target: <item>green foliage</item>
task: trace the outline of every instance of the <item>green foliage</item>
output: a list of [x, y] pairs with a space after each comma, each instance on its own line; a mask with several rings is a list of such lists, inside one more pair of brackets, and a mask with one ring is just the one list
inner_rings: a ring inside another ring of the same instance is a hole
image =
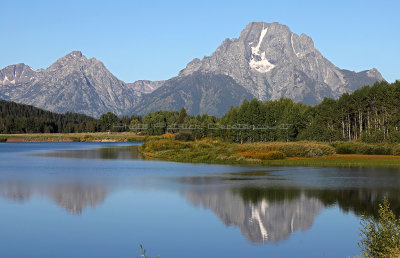
[[180, 141], [193, 141], [194, 139], [194, 137], [191, 132], [180, 132], [174, 135], [174, 139]]
[[392, 154], [398, 156], [400, 156], [400, 144], [398, 144], [394, 146], [392, 150]]
[[396, 152], [395, 145], [391, 144], [370, 144], [359, 142], [336, 142], [331, 144], [334, 146], [337, 154], [354, 154], [375, 155], [396, 155], [395, 152]]
[[111, 112], [107, 112], [109, 113], [103, 114], [101, 115], [99, 119], [99, 124], [102, 132], [103, 131], [117, 131], [115, 125], [117, 125], [120, 121], [117, 115], [116, 115]]
[[361, 235], [362, 239], [359, 243], [359, 247], [361, 248], [364, 257], [398, 257], [400, 254], [400, 222], [391, 209], [388, 200], [384, 199], [382, 204], [379, 205], [379, 214], [378, 219], [363, 217], [361, 224]]
[[43, 110], [32, 106], [20, 104], [2, 100], [4, 101], [0, 101], [0, 133], [6, 134], [21, 133], [64, 133], [83, 132], [90, 128], [95, 127], [96, 121], [95, 119], [85, 115], [72, 113], [60, 114], [55, 113]]

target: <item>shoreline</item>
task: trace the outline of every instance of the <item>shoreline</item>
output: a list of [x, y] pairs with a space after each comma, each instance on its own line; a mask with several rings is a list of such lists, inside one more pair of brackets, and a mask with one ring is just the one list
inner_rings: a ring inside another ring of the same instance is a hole
[[141, 142], [145, 140], [145, 136], [138, 135], [134, 133], [126, 132], [103, 132], [99, 133], [48, 133], [40, 134], [42, 133], [34, 134], [0, 134], [0, 142], [64, 142]]
[[[149, 160], [170, 161], [177, 162], [231, 165], [266, 166], [292, 166], [315, 167], [377, 167], [400, 168], [400, 156], [394, 155], [376, 155], [354, 154], [337, 154], [314, 157], [287, 157], [283, 159], [267, 160], [249, 158], [241, 159], [233, 159], [228, 153], [225, 159], [223, 158], [206, 155], [201, 158], [198, 147], [185, 146], [186, 150], [182, 152], [175, 150], [168, 146], [161, 151], [141, 149], [141, 153], [144, 159]], [[162, 140], [157, 137], [153, 137], [143, 136], [128, 132], [114, 132], [106, 133], [76, 133], [50, 134], [0, 134], [0, 142], [4, 143], [11, 142], [55, 142], [145, 142], [149, 139], [156, 140]], [[207, 141], [207, 147], [205, 151], [209, 153], [226, 148], [226, 153], [233, 145], [236, 148], [242, 145], [229, 143], [219, 143], [223, 145], [216, 146], [210, 145]], [[256, 143], [246, 145], [256, 145]], [[187, 144], [189, 142], [180, 142]]]

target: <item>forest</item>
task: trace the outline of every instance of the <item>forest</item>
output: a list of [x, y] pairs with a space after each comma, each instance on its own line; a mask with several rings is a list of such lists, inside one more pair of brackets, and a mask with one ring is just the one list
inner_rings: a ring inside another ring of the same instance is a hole
[[364, 86], [351, 94], [345, 93], [338, 99], [325, 98], [319, 105], [309, 106], [286, 99], [274, 100], [263, 102], [256, 99], [246, 100], [238, 107], [231, 107], [223, 116], [219, 118], [205, 114], [194, 116], [188, 115], [183, 107], [180, 112], [174, 111], [158, 111], [150, 113], [142, 117], [135, 115], [120, 118], [111, 112], [104, 114], [98, 119], [79, 114], [68, 113], [64, 114], [57, 114], [30, 106], [6, 101], [0, 101], [0, 133], [62, 133], [116, 131], [133, 131], [143, 135], [158, 135], [169, 133], [184, 132], [197, 139], [205, 137], [218, 137], [228, 141], [241, 143], [250, 142], [283, 141], [299, 141], [303, 140], [328, 142], [345, 141], [359, 141], [371, 143], [393, 142], [400, 142], [400, 81], [389, 84], [384, 81], [376, 83], [372, 86]]
[[[142, 123], [149, 126], [142, 131], [147, 135], [158, 135], [169, 132], [177, 132], [176, 126], [169, 130], [168, 125], [180, 125], [185, 124], [189, 126], [198, 125], [197, 129], [190, 130], [195, 138], [210, 137], [219, 137], [234, 142], [285, 141], [298, 141], [303, 140], [329, 142], [342, 141], [361, 141], [370, 143], [387, 142], [400, 142], [400, 80], [390, 84], [384, 81], [376, 83], [372, 86], [365, 86], [350, 94], [345, 93], [338, 100], [326, 98], [319, 104], [314, 106], [308, 106], [300, 103], [296, 103], [289, 99], [284, 99], [262, 102], [256, 99], [245, 101], [238, 107], [232, 107], [225, 115], [220, 118], [206, 115], [188, 116], [183, 108], [180, 112], [159, 111], [147, 114], [139, 121], [132, 121], [132, 123]], [[214, 125], [210, 128], [209, 124]]]

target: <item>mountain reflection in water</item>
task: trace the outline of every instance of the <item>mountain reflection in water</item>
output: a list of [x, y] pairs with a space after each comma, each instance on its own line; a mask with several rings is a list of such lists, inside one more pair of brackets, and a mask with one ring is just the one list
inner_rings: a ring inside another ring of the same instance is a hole
[[[223, 184], [210, 187], [208, 183], [217, 177], [211, 177], [203, 180], [203, 187], [196, 185], [183, 188], [182, 194], [192, 205], [211, 210], [226, 226], [237, 226], [248, 240], [254, 243], [277, 242], [287, 239], [291, 233], [299, 230], [304, 231], [312, 227], [314, 220], [323, 209], [332, 205], [337, 205], [343, 210], [352, 212], [358, 215], [364, 214], [372, 216], [376, 215], [379, 203], [384, 196], [389, 199], [395, 211], [399, 214], [399, 191], [359, 189], [315, 189], [264, 187], [256, 185], [231, 185]], [[104, 180], [96, 183], [78, 182], [49, 182], [45, 184], [26, 181], [0, 181], [0, 195], [9, 200], [17, 202], [27, 202], [33, 195], [45, 196], [54, 202], [60, 207], [75, 215], [80, 215], [89, 207], [95, 207], [101, 204], [113, 190]]]
[[245, 237], [250, 241], [256, 243], [263, 243], [267, 241], [278, 242], [287, 238], [294, 232], [298, 230], [304, 231], [312, 226], [314, 219], [324, 207], [323, 203], [316, 198], [308, 198], [303, 192], [298, 198], [283, 200], [276, 202], [263, 199], [256, 203], [250, 201], [246, 201], [241, 195], [228, 188], [222, 189], [203, 189], [187, 191], [184, 196], [193, 204], [202, 206], [213, 211], [221, 220], [226, 226], [238, 226]]
[[94, 159], [109, 160], [107, 159], [116, 160], [138, 160], [142, 159], [140, 154], [138, 145], [133, 145], [129, 146], [115, 146], [117, 147], [110, 146], [99, 148], [90, 149], [74, 150], [58, 150], [50, 152], [42, 153], [38, 153], [32, 154], [33, 156], [48, 157], [62, 158], [85, 159]]
[[5, 181], [0, 183], [0, 195], [10, 200], [18, 202], [26, 202], [35, 195], [48, 197], [55, 202], [58, 206], [63, 208], [73, 214], [80, 215], [85, 208], [89, 207], [94, 207], [101, 204], [106, 198], [108, 191], [106, 186], [99, 184], [99, 185], [76, 182], [69, 182], [45, 184], [32, 184], [28, 182], [18, 181]]
[[256, 243], [264, 243], [268, 241], [277, 242], [287, 239], [292, 233], [298, 230], [304, 231], [312, 227], [314, 220], [323, 209], [334, 205], [338, 205], [340, 209], [346, 212], [352, 212], [357, 215], [376, 216], [378, 209], [380, 203], [385, 196], [391, 202], [391, 206], [399, 215], [400, 209], [399, 191], [375, 190], [371, 191], [367, 189], [317, 189], [283, 188], [251, 186], [241, 186], [243, 187], [200, 189], [194, 189], [186, 191], [184, 195], [193, 205], [212, 210], [226, 226], [238, 226], [243, 234], [249, 241]]

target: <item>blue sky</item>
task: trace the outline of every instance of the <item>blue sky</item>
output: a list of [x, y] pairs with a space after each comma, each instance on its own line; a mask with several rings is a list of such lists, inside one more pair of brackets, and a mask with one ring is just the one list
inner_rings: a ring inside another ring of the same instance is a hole
[[293, 32], [299, 34], [304, 33], [313, 38], [316, 48], [327, 58], [340, 68], [359, 71], [376, 67], [389, 82], [400, 79], [399, 61], [400, 57], [400, 20], [397, 15], [400, 9], [400, 1], [389, 0], [383, 1], [356, 0], [350, 1], [291, 1], [287, 0], [277, 1], [213, 1], [209, 0], [195, 1], [153, 1], [149, 0], [131, 1], [74, 1], [44, 1], [2, 0], [0, 4], [0, 26], [1, 30], [0, 45], [0, 68], [17, 63], [24, 63], [36, 69], [47, 67], [57, 59], [74, 50], [80, 50], [87, 58], [94, 57], [102, 61], [110, 71], [120, 79], [129, 82], [141, 79], [160, 80], [175, 76], [194, 58], [201, 58], [212, 53], [225, 38], [238, 37], [242, 29], [251, 21], [278, 22], [289, 26]]

